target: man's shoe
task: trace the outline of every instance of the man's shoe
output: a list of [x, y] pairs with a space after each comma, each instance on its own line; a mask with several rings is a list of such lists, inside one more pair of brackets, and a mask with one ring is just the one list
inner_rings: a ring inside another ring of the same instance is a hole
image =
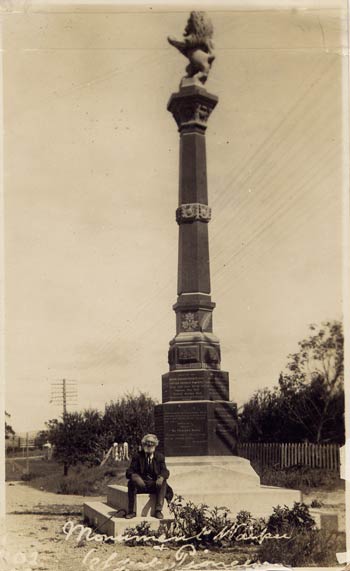
[[164, 519], [164, 515], [163, 515], [162, 511], [158, 510], [155, 513], [155, 518], [160, 519]]
[[125, 515], [125, 519], [131, 519], [135, 517], [136, 517], [136, 513], [134, 512], [130, 512]]

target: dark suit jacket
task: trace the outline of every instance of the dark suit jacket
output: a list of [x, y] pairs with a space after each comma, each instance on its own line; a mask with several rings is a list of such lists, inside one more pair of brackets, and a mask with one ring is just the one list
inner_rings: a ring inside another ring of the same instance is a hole
[[[133, 456], [129, 467], [126, 472], [126, 476], [129, 480], [132, 474], [136, 473], [142, 477], [145, 473], [146, 465], [146, 456], [143, 450], [134, 456]], [[169, 472], [166, 466], [165, 459], [164, 455], [162, 453], [155, 451], [153, 458], [153, 466], [156, 476], [156, 477], [161, 476], [165, 479], [169, 478]]]
[[[126, 478], [129, 479], [131, 478], [132, 474], [137, 474], [144, 478], [146, 467], [146, 456], [143, 450], [134, 456], [133, 456], [129, 467], [126, 471]], [[166, 466], [165, 459], [164, 455], [162, 453], [155, 451], [153, 458], [153, 466], [156, 477], [161, 476], [166, 480], [169, 476], [169, 471]], [[173, 496], [173, 491], [169, 485], [167, 484], [166, 492], [165, 496], [169, 503]]]

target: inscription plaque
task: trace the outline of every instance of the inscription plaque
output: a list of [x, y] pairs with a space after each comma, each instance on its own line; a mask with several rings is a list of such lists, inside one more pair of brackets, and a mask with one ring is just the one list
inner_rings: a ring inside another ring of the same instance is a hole
[[228, 400], [229, 396], [229, 382], [228, 373], [221, 371], [200, 370], [192, 371], [188, 370], [182, 371], [173, 371], [162, 376], [162, 398], [163, 402], [175, 401], [202, 400]]
[[163, 435], [160, 445], [161, 449], [165, 451], [168, 456], [192, 456], [230, 454], [235, 453], [237, 444], [236, 434], [237, 430], [236, 409], [234, 403], [226, 402], [223, 410], [220, 402], [198, 401], [196, 402], [172, 402], [156, 406], [156, 426], [159, 433]]

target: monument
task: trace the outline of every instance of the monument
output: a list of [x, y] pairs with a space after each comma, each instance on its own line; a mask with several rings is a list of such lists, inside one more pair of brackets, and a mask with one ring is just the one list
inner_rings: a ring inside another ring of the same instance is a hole
[[[248, 459], [237, 457], [237, 407], [229, 398], [229, 375], [220, 368], [221, 357], [219, 340], [213, 332], [213, 312], [215, 304], [211, 299], [208, 227], [211, 216], [211, 209], [208, 203], [205, 134], [209, 118], [219, 99], [204, 88], [214, 58], [213, 28], [210, 20], [204, 12], [191, 12], [182, 40], [168, 38], [169, 42], [189, 59], [186, 76], [182, 78], [178, 92], [172, 94], [167, 107], [175, 119], [180, 135], [179, 204], [175, 214], [179, 228], [178, 275], [177, 300], [173, 308], [176, 315], [176, 335], [170, 342], [168, 355], [169, 371], [162, 376], [162, 403], [155, 408], [156, 432], [170, 472], [169, 483], [177, 494], [196, 503], [228, 507], [233, 514], [246, 509], [256, 516], [270, 515], [275, 505], [291, 505], [302, 498], [299, 491], [263, 486]], [[91, 502], [84, 504], [84, 515], [89, 522], [107, 527], [111, 535], [131, 524], [120, 519], [127, 509], [127, 488], [122, 486], [109, 486], [107, 503]], [[151, 516], [154, 502], [151, 497], [137, 496], [137, 515], [144, 518]], [[152, 525], [160, 525], [154, 518]]]
[[180, 136], [179, 204], [175, 214], [179, 228], [178, 275], [177, 301], [173, 307], [176, 315], [176, 336], [171, 340], [168, 357], [169, 372], [162, 376], [162, 403], [155, 408], [156, 430], [170, 470], [172, 486], [177, 493], [197, 503], [202, 502], [211, 505], [225, 505], [234, 513], [244, 509], [258, 515], [268, 515], [278, 503], [291, 505], [301, 497], [298, 491], [260, 486], [260, 480], [248, 461], [237, 456], [237, 407], [229, 398], [229, 374], [220, 370], [221, 355], [219, 339], [214, 335], [212, 315], [215, 305], [211, 298], [208, 227], [211, 217], [211, 210], [208, 200], [205, 134], [210, 116], [218, 102], [217, 97], [204, 88], [214, 59], [213, 26], [205, 12], [191, 12], [181, 41], [169, 36], [168, 42], [178, 49], [189, 61], [178, 92], [172, 94], [167, 107], [175, 119]]
[[166, 457], [183, 456], [204, 456], [231, 455], [236, 452], [237, 440], [236, 405], [229, 401], [229, 373], [220, 370], [220, 340], [214, 335], [212, 314], [215, 304], [211, 299], [208, 226], [211, 216], [211, 209], [208, 203], [205, 132], [209, 118], [219, 99], [203, 87], [214, 59], [212, 36], [213, 32], [212, 24], [203, 12], [192, 12], [184, 33], [184, 42], [169, 38], [169, 42], [180, 50], [189, 60], [186, 76], [182, 79], [179, 91], [171, 96], [168, 107], [177, 124], [180, 137], [179, 205], [176, 211], [176, 220], [179, 226], [179, 237], [177, 302], [173, 307], [176, 314], [176, 335], [170, 343], [168, 358], [170, 371], [162, 376], [162, 404], [155, 408], [156, 429]]

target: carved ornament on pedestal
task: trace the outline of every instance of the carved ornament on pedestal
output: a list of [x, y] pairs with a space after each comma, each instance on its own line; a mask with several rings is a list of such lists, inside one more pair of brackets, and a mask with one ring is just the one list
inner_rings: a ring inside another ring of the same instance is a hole
[[211, 218], [211, 207], [205, 204], [197, 203], [187, 203], [179, 206], [176, 211], [176, 220], [178, 224], [192, 222], [198, 220], [208, 223]]
[[177, 347], [177, 359], [179, 363], [183, 364], [190, 363], [194, 363], [199, 361], [199, 350], [198, 346], [191, 346], [187, 347]]
[[198, 320], [195, 319], [195, 314], [193, 313], [186, 313], [182, 315], [181, 325], [182, 329], [187, 332], [198, 331], [199, 329], [199, 324]]

